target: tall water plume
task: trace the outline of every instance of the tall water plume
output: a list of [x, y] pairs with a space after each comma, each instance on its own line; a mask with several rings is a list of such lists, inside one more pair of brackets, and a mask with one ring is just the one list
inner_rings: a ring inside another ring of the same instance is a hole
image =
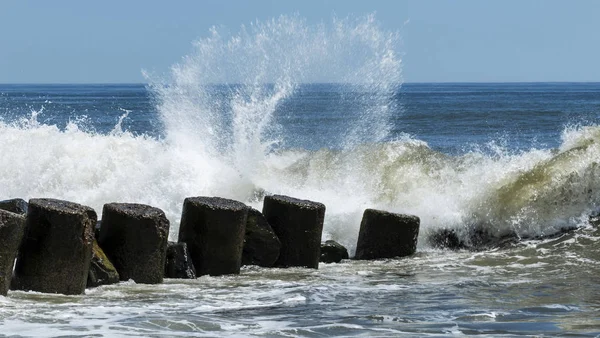
[[396, 52], [398, 36], [381, 30], [372, 15], [360, 18], [333, 19], [331, 24], [310, 25], [299, 16], [284, 16], [263, 22], [258, 21], [243, 27], [237, 34], [227, 34], [216, 28], [210, 29], [210, 35], [195, 42], [193, 52], [172, 68], [170, 76], [162, 84], [154, 81], [152, 86], [156, 94], [168, 142], [197, 149], [198, 154], [218, 158], [244, 176], [251, 179], [253, 172], [269, 152], [284, 139], [273, 120], [278, 108], [304, 83], [325, 82], [343, 83], [351, 88], [347, 98], [364, 107], [358, 116], [349, 118], [344, 146], [351, 147], [359, 143], [377, 142], [384, 139], [389, 133], [389, 115], [394, 107], [393, 97], [397, 92], [401, 83], [401, 61]]
[[[285, 148], [285, 142], [292, 139], [306, 145], [312, 136], [310, 132], [299, 135], [284, 134], [276, 121], [282, 105], [308, 83], [335, 83], [345, 88], [339, 94], [339, 101], [354, 108], [354, 112], [346, 111], [341, 133], [329, 135], [344, 149], [350, 150], [361, 144], [370, 144], [384, 140], [389, 135], [391, 114], [397, 111], [394, 98], [401, 86], [401, 60], [397, 52], [399, 36], [381, 29], [372, 14], [358, 18], [333, 19], [331, 23], [311, 25], [298, 16], [283, 16], [263, 22], [257, 21], [232, 34], [222, 29], [212, 28], [209, 36], [198, 40], [193, 45], [193, 52], [172, 67], [170, 76], [160, 81], [151, 79], [165, 131], [166, 142], [181, 155], [179, 161], [187, 166], [189, 172], [204, 178], [190, 178], [190, 185], [196, 185], [197, 194], [213, 194], [245, 200], [251, 199], [254, 193], [263, 189], [273, 193], [280, 193], [327, 202], [337, 201], [338, 194], [321, 190], [308, 179], [296, 176], [288, 170], [278, 171], [286, 166], [287, 159], [279, 151]], [[362, 180], [352, 174], [354, 163], [348, 162], [348, 180]], [[340, 210], [332, 203], [328, 206], [334, 215]], [[298, 116], [301, 112], [291, 111], [290, 115]], [[368, 198], [359, 191], [359, 199]]]

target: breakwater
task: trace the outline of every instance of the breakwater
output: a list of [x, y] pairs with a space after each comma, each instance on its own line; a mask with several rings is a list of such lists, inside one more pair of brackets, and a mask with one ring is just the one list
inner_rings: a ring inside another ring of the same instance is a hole
[[[321, 203], [279, 195], [270, 195], [265, 197], [262, 213], [238, 201], [215, 197], [191, 197], [185, 199], [177, 244], [168, 242], [170, 223], [162, 210], [148, 205], [129, 203], [109, 203], [104, 205], [102, 221], [98, 221], [96, 212], [92, 208], [68, 201], [53, 199], [9, 200], [0, 202], [0, 230], [6, 234], [3, 239], [4, 259], [0, 264], [5, 277], [2, 294], [6, 295], [9, 289], [67, 294], [83, 294], [85, 288], [131, 280], [137, 283], [152, 284], [162, 283], [163, 278], [194, 278], [205, 275], [215, 276], [240, 273], [241, 262], [268, 267], [301, 267], [317, 269], [320, 261], [337, 262], [348, 257], [347, 249], [331, 240], [321, 244], [323, 224], [326, 207]], [[416, 251], [420, 219], [415, 216], [401, 215], [367, 208], [364, 214], [356, 259], [373, 259], [410, 256]]]

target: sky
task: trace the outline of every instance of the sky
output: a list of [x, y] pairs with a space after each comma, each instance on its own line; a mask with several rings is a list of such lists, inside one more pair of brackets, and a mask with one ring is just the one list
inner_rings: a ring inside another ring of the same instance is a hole
[[525, 82], [548, 81], [600, 81], [600, 1], [590, 0], [539, 1], [527, 0], [496, 0], [430, 1], [424, 0], [356, 1], [352, 0], [252, 1], [191, 1], [117, 0], [94, 1], [66, 0], [0, 0], [0, 83], [135, 83], [146, 82], [141, 70], [153, 72], [168, 72], [170, 67], [192, 51], [192, 41], [208, 36], [211, 26], [225, 27], [236, 32], [241, 25], [258, 20], [264, 21], [282, 15], [300, 15], [310, 24], [330, 22], [332, 17], [359, 16], [374, 13], [383, 30], [400, 33], [402, 43], [397, 47], [403, 62], [403, 78], [405, 82]]

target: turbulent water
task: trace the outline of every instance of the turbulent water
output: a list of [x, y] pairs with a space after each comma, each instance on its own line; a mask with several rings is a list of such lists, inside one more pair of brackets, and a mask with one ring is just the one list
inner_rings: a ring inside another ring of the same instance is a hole
[[[237, 199], [261, 210], [263, 195], [274, 193], [322, 202], [327, 206], [323, 239], [336, 239], [354, 252], [362, 213], [367, 207], [417, 215], [422, 219], [417, 255], [405, 259], [320, 265], [320, 270], [244, 268], [240, 276], [204, 277], [192, 281], [170, 280], [156, 287], [129, 282], [87, 290], [85, 296], [65, 296], [11, 291], [0, 303], [0, 336], [321, 336], [334, 336], [563, 335], [600, 336], [600, 303], [599, 288], [600, 233], [588, 220], [600, 207], [600, 126], [600, 83], [486, 84], [402, 84], [399, 35], [383, 31], [371, 17], [337, 20], [313, 27], [297, 16], [252, 23], [234, 34], [215, 29], [194, 43], [192, 52], [174, 65], [168, 75], [146, 74], [149, 85], [0, 85], [0, 198], [56, 197], [88, 205], [100, 212], [105, 202], [139, 202], [162, 208], [171, 222], [170, 239], [176, 240], [183, 199], [190, 196], [217, 196]], [[441, 229], [451, 229], [463, 243], [470, 243], [474, 229], [496, 239], [510, 233], [521, 241], [482, 251], [436, 249], [428, 239]]]

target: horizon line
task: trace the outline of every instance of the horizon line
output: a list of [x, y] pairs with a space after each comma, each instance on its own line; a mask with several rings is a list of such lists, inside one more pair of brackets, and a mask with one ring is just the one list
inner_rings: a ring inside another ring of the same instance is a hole
[[[543, 84], [576, 83], [600, 83], [600, 80], [596, 81], [419, 81], [403, 82], [399, 85], [422, 84]], [[148, 85], [151, 83], [143, 82], [1, 82], [0, 86], [43, 85], [121, 85]], [[303, 82], [298, 84], [303, 85], [324, 84], [328, 85], [335, 84], [345, 85], [354, 83], [342, 82]], [[243, 83], [211, 83], [211, 85], [240, 85]], [[273, 82], [267, 82], [266, 84], [273, 84]]]

